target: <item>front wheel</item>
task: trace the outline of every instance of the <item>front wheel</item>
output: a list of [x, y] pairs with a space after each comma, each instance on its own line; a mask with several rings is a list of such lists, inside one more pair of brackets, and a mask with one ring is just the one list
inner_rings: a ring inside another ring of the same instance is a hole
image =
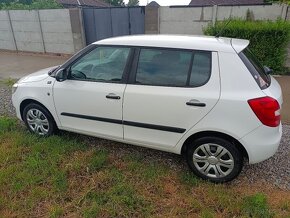
[[53, 134], [56, 130], [56, 126], [53, 118], [46, 108], [38, 104], [32, 103], [26, 106], [23, 111], [23, 119], [26, 125], [30, 132], [34, 133], [40, 136], [49, 136]]
[[221, 138], [215, 137], [205, 137], [196, 140], [190, 143], [188, 147], [186, 156], [187, 162], [193, 173], [203, 179], [218, 183], [227, 182], [232, 180], [238, 176], [242, 169], [243, 165], [243, 158], [241, 154], [234, 144], [228, 141]]

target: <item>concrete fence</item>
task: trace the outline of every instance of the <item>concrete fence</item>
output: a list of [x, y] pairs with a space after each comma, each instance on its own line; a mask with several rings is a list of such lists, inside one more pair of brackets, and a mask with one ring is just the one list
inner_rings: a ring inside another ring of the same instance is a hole
[[[76, 8], [72, 9], [38, 10], [20, 10], [0, 11], [0, 49], [21, 51], [40, 52], [55, 53], [72, 54], [79, 50], [85, 46], [85, 39], [83, 22], [81, 9]], [[202, 35], [205, 27], [210, 24], [229, 18], [240, 18], [244, 19], [248, 16], [255, 20], [277, 20], [278, 18], [284, 20], [290, 20], [290, 7], [284, 4], [275, 4], [271, 5], [232, 6], [183, 7], [145, 7], [145, 34], [187, 34]], [[287, 66], [290, 66], [290, 46], [288, 50]], [[96, 28], [92, 26], [86, 26], [86, 28]]]
[[72, 54], [84, 47], [84, 42], [81, 25], [81, 17], [78, 9], [57, 9], [55, 10], [20, 10], [0, 11], [0, 49], [35, 52], [59, 53], [66, 54]]
[[148, 21], [149, 31], [146, 28], [147, 32], [153, 32], [163, 34], [196, 34], [201, 35], [203, 34], [203, 30], [208, 24], [213, 23], [217, 21], [221, 21], [230, 18], [238, 18], [245, 19], [248, 14], [253, 20], [275, 20], [280, 19], [284, 20], [288, 17], [290, 17], [290, 12], [288, 9], [288, 16], [287, 11], [288, 6], [284, 4], [274, 4], [272, 5], [263, 5], [241, 6], [220, 6], [198, 7], [161, 7], [153, 9], [148, 9], [152, 15], [155, 9], [155, 16], [159, 17], [158, 25], [155, 24], [155, 29], [152, 29], [152, 22]]

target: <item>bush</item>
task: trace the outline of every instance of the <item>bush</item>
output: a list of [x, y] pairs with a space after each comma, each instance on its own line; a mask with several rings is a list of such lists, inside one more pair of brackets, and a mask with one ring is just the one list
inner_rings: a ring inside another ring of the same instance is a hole
[[26, 1], [15, 1], [4, 3], [0, 3], [0, 9], [3, 10], [28, 10], [47, 9], [55, 9], [62, 8], [62, 5], [58, 3], [54, 0], [33, 0], [31, 1], [27, 1], [27, 3], [24, 2]]
[[262, 64], [268, 66], [273, 69], [275, 73], [286, 73], [286, 69], [284, 66], [287, 55], [287, 47], [290, 37], [290, 22], [278, 21], [274, 22], [270, 21], [253, 21], [235, 20], [231, 20], [226, 27], [225, 24], [229, 21], [217, 22], [215, 26], [211, 25], [204, 29], [205, 35], [215, 35], [221, 31], [221, 36], [228, 37], [246, 39], [250, 40], [250, 48], [255, 54]]

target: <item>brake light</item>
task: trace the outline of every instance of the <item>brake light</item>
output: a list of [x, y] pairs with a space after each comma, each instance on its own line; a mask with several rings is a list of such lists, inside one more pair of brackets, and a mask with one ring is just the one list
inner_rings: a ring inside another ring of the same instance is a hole
[[268, 97], [264, 97], [253, 99], [248, 100], [248, 102], [251, 108], [261, 122], [265, 125], [271, 127], [275, 127], [279, 126], [281, 118], [280, 115], [280, 107], [278, 102], [277, 101], [277, 100], [267, 96]]

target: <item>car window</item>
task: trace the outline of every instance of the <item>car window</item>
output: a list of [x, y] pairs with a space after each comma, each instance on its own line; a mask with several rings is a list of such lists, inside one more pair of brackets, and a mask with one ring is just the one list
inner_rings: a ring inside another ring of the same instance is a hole
[[258, 60], [254, 54], [249, 50], [251, 49], [246, 48], [246, 49], [239, 53], [239, 55], [241, 59], [250, 72], [261, 89], [264, 89], [270, 86], [271, 80], [270, 76], [266, 74], [266, 73], [263, 66], [262, 65]]
[[192, 51], [184, 51], [164, 49], [141, 49], [140, 53], [139, 58], [136, 75], [136, 83], [139, 84], [147, 85], [170, 86], [186, 86], [191, 57], [192, 57]]
[[70, 68], [70, 78], [75, 79], [92, 81], [109, 82], [118, 82], [122, 80], [123, 73], [129, 54], [130, 48], [116, 47], [97, 47], [74, 63]]
[[204, 84], [209, 80], [211, 73], [211, 52], [194, 52], [194, 54], [191, 72], [189, 86], [194, 87], [200, 86]]

